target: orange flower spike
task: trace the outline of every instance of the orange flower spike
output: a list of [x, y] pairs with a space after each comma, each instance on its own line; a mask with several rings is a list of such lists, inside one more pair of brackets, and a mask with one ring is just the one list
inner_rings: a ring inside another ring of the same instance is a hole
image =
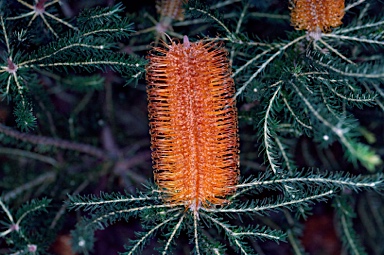
[[291, 9], [291, 22], [295, 29], [300, 30], [306, 30], [313, 33], [329, 32], [331, 27], [339, 27], [342, 23], [341, 21], [345, 13], [344, 9], [345, 5], [344, 0], [293, 0], [293, 6], [289, 9]]
[[234, 97], [235, 89], [225, 50], [214, 43], [190, 42], [185, 35], [183, 44], [173, 43], [162, 48], [155, 47], [149, 57], [149, 63], [147, 67], [147, 87], [152, 156], [155, 181], [164, 194], [165, 201], [176, 204], [182, 203], [196, 213], [201, 206], [220, 205], [226, 202], [225, 197], [235, 191], [234, 187], [238, 181], [239, 151], [237, 113]]

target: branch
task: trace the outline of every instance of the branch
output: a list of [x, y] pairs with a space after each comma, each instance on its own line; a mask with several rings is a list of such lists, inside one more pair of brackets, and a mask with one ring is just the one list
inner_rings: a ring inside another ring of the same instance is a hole
[[4, 133], [6, 135], [22, 141], [28, 142], [33, 144], [51, 146], [59, 148], [68, 150], [72, 150], [84, 153], [95, 157], [100, 159], [104, 159], [107, 157], [108, 153], [96, 147], [87, 144], [72, 142], [66, 140], [37, 135], [34, 135], [26, 133], [20, 132], [4, 125], [0, 123], [0, 133]]

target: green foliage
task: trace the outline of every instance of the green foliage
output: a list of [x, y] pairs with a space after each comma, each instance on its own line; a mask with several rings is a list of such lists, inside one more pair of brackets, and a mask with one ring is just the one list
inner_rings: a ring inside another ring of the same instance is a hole
[[37, 246], [36, 242], [42, 242], [44, 237], [39, 233], [37, 233], [36, 228], [32, 222], [42, 212], [46, 212], [46, 208], [51, 200], [44, 198], [40, 200], [35, 199], [23, 205], [14, 213], [9, 209], [7, 205], [3, 202], [0, 196], [0, 206], [2, 211], [6, 216], [4, 221], [0, 221], [0, 224], [7, 230], [0, 232], [0, 237], [5, 238], [8, 243], [14, 247], [10, 248], [16, 253], [28, 254], [28, 251], [32, 251]]
[[[297, 173], [293, 176], [280, 178], [272, 174], [257, 177], [245, 181], [237, 186], [237, 192], [228, 199], [232, 202], [221, 208], [207, 208], [201, 207], [197, 214], [183, 205], [163, 204], [161, 198], [153, 195], [153, 187], [150, 186], [146, 193], [139, 192], [137, 196], [123, 195], [118, 193], [106, 194], [102, 193], [99, 197], [91, 196], [70, 196], [70, 208], [82, 209], [91, 212], [77, 227], [73, 234], [76, 252], [86, 248], [92, 250], [94, 239], [94, 232], [98, 229], [104, 229], [117, 221], [124, 220], [128, 221], [131, 217], [138, 218], [143, 225], [143, 231], [136, 234], [136, 238], [126, 247], [127, 251], [122, 254], [139, 254], [152, 238], [161, 232], [166, 234], [160, 237], [165, 238], [162, 242], [161, 254], [168, 254], [173, 244], [178, 242], [174, 240], [179, 236], [180, 232], [186, 231], [190, 237], [193, 248], [196, 254], [215, 254], [211, 251], [216, 246], [227, 249], [231, 248], [240, 254], [252, 253], [252, 248], [247, 241], [254, 239], [261, 241], [270, 240], [278, 242], [286, 240], [287, 234], [280, 230], [268, 228], [267, 226], [249, 225], [244, 226], [232, 224], [223, 217], [241, 217], [245, 219], [254, 215], [263, 215], [268, 216], [273, 212], [286, 210], [293, 211], [300, 207], [308, 213], [315, 202], [326, 201], [327, 198], [338, 196], [343, 189], [349, 189], [355, 192], [363, 190], [383, 191], [383, 176], [379, 174], [374, 176], [352, 176], [348, 174], [336, 173], [327, 175], [316, 173]], [[242, 198], [253, 192], [260, 194], [268, 193], [268, 190], [281, 190], [284, 195], [279, 195], [263, 199], [252, 199], [244, 202]], [[211, 240], [210, 233], [213, 229], [220, 236], [224, 236], [223, 240], [217, 239]], [[296, 191], [292, 197], [292, 192], [284, 194], [287, 185]], [[229, 242], [230, 247], [226, 247], [224, 240]]]
[[27, 131], [36, 127], [36, 118], [33, 114], [32, 108], [26, 103], [23, 104], [23, 102], [18, 102], [14, 112], [14, 114], [16, 117], [16, 121], [19, 128], [23, 131]]
[[[11, 98], [18, 104], [15, 114], [17, 125], [23, 130], [33, 129], [36, 124], [32, 112], [27, 106], [29, 101], [26, 97], [33, 97], [33, 92], [29, 84], [36, 83], [37, 77], [34, 73], [50, 72], [54, 78], [63, 80], [67, 84], [72, 84], [82, 90], [88, 91], [100, 83], [100, 78], [94, 75], [87, 78], [83, 77], [77, 78], [77, 83], [73, 84], [75, 78], [65, 79], [61, 78], [59, 73], [67, 73], [83, 71], [91, 73], [98, 69], [104, 71], [108, 67], [130, 79], [137, 79], [143, 71], [144, 61], [125, 54], [117, 53], [112, 49], [116, 47], [116, 39], [126, 38], [132, 31], [132, 25], [127, 18], [120, 19], [122, 8], [121, 4], [111, 8], [99, 8], [93, 11], [88, 11], [80, 16], [76, 27], [63, 20], [54, 18], [71, 29], [58, 35], [46, 21], [47, 28], [57, 37], [48, 41], [41, 41], [29, 49], [18, 47], [12, 43], [28, 36], [28, 31], [21, 30], [21, 35], [17, 33], [9, 33], [10, 27], [19, 32], [20, 28], [13, 24], [13, 20], [18, 20], [13, 16], [2, 16], [1, 21], [3, 36], [3, 43], [2, 48], [6, 53], [3, 63], [1, 77], [2, 85], [1, 90], [4, 97]], [[50, 17], [49, 9], [45, 9], [44, 13]], [[28, 3], [22, 2], [26, 7]], [[28, 54], [23, 53], [28, 49]]]
[[[339, 249], [332, 253], [382, 255], [384, 251], [380, 244], [384, 231], [383, 166], [384, 80], [383, 50], [384, 20], [381, 13], [383, 2], [370, 0], [346, 0], [346, 15], [341, 26], [314, 39], [302, 31], [294, 31], [290, 24], [288, 1], [189, 1], [185, 6], [185, 20], [166, 20], [145, 2], [134, 3], [96, 6], [92, 1], [24, 0], [0, 1], [0, 92], [2, 100], [0, 106], [0, 249], [8, 254], [52, 254], [62, 237], [69, 238], [71, 246], [66, 247], [80, 254], [140, 254], [157, 252], [161, 254], [311, 254], [311, 248], [305, 241], [305, 233], [320, 236], [316, 229], [308, 232], [309, 220], [327, 209], [335, 215], [334, 225], [317, 227], [322, 229], [327, 227], [338, 234]], [[238, 102], [241, 150], [241, 180], [225, 205], [192, 210], [184, 205], [165, 203], [156, 185], [147, 181], [152, 177], [144, 76], [147, 51], [161, 40], [169, 44], [169, 38], [181, 40], [187, 34], [190, 40], [219, 41], [227, 49], [236, 87], [235, 98]], [[113, 236], [118, 246], [111, 248], [107, 236]], [[320, 240], [320, 251], [325, 248], [329, 240]]]
[[359, 238], [353, 228], [353, 224], [352, 219], [356, 217], [354, 212], [350, 205], [351, 201], [350, 201], [345, 197], [341, 197], [335, 200], [335, 208], [337, 208], [337, 218], [341, 224], [340, 228], [343, 234], [343, 244], [346, 248], [350, 255], [351, 254], [357, 255], [358, 254], [363, 255], [368, 254], [364, 250], [363, 245], [362, 247]]

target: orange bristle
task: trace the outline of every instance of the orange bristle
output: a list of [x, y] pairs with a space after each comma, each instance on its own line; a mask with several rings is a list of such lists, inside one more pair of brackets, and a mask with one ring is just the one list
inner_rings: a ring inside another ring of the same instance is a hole
[[161, 190], [165, 194], [164, 199], [168, 202], [177, 204], [182, 203], [196, 212], [200, 206], [220, 205], [226, 202], [225, 197], [234, 192], [238, 179], [239, 151], [237, 113], [234, 97], [235, 88], [227, 58], [227, 52], [215, 43], [190, 42], [185, 35], [183, 44], [173, 43], [162, 48], [156, 46], [149, 57], [150, 62], [147, 67], [147, 86], [152, 156], [155, 180]]
[[339, 27], [342, 23], [341, 21], [345, 13], [344, 8], [344, 0], [293, 0], [293, 6], [291, 9], [291, 24], [298, 30], [306, 30], [310, 32], [315, 32], [319, 31], [324, 32], [329, 32], [331, 27]]

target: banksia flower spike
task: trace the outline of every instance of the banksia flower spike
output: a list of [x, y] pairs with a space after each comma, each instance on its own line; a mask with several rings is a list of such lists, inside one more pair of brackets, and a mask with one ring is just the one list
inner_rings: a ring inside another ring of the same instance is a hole
[[184, 20], [184, 12], [183, 5], [189, 2], [187, 1], [189, 0], [157, 0], [156, 5], [157, 12], [160, 14], [161, 18], [169, 17], [172, 20]]
[[173, 42], [164, 48], [155, 47], [149, 57], [150, 62], [147, 67], [147, 87], [152, 156], [155, 180], [164, 195], [165, 201], [176, 204], [182, 203], [196, 213], [201, 206], [221, 205], [226, 202], [225, 197], [233, 192], [238, 180], [239, 171], [238, 166], [239, 162], [237, 113], [234, 97], [235, 88], [226, 56], [227, 52], [215, 43], [189, 42], [188, 36], [184, 36], [183, 45]]
[[314, 38], [316, 34], [320, 36], [322, 32], [324, 33], [330, 31], [331, 27], [339, 27], [342, 23], [341, 21], [345, 13], [344, 9], [345, 5], [344, 0], [294, 0], [291, 9], [291, 24], [298, 30], [307, 30]]
[[[189, 0], [157, 0], [156, 5], [157, 12], [160, 14], [160, 22], [156, 25], [156, 29], [158, 33], [162, 34], [163, 33], [169, 29], [173, 20], [180, 20], [178, 21], [184, 20], [184, 14], [185, 10], [183, 9], [183, 5], [189, 2], [187, 1]], [[157, 41], [156, 39], [156, 43], [157, 45]]]

